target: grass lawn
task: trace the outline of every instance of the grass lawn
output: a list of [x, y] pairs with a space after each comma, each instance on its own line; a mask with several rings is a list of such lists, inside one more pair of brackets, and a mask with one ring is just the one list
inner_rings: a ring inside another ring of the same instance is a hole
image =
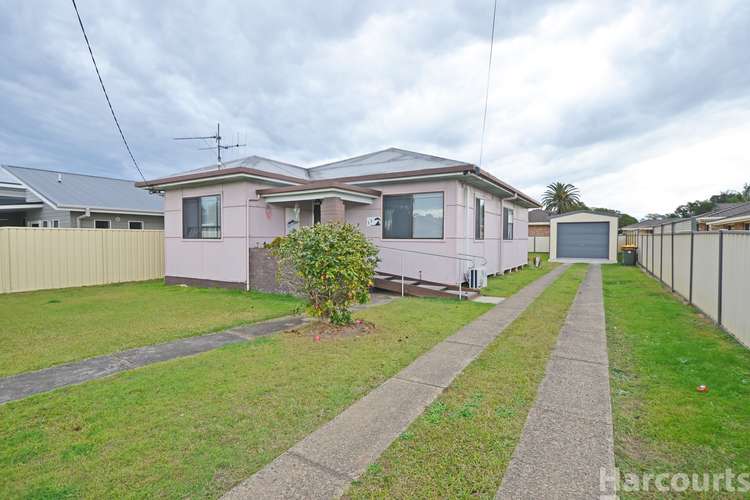
[[490, 308], [487, 304], [450, 300], [405, 298], [355, 313], [376, 325], [373, 333], [314, 342], [309, 334], [290, 332], [230, 346], [196, 356], [158, 364], [0, 406], [0, 498], [55, 498], [68, 496], [77, 498], [216, 497], [253, 473], [456, 330]]
[[[488, 281], [488, 286], [481, 291], [482, 295], [508, 297], [535, 280], [552, 270], [560, 264], [548, 262], [549, 254], [545, 253], [529, 253], [529, 265], [521, 270], [489, 278]], [[542, 265], [538, 269], [532, 266], [534, 256], [539, 256], [542, 261]]]
[[536, 397], [537, 388], [544, 374], [548, 358], [586, 270], [586, 265], [576, 264], [559, 278], [469, 366], [453, 383], [386, 451], [350, 489], [347, 494], [352, 498], [494, 498], [523, 428], [528, 413]]
[[[672, 295], [655, 280], [634, 267], [612, 265], [603, 267], [604, 290], [613, 402], [616, 464], [622, 473], [719, 473], [730, 467], [736, 473], [750, 473], [750, 351]], [[695, 388], [703, 383], [709, 387], [709, 393], [698, 393]]]
[[302, 309], [303, 302], [290, 296], [218, 289], [209, 289], [166, 286], [161, 282], [151, 281], [100, 286], [30, 292], [0, 295], [0, 318], [4, 318], [0, 330], [0, 377], [127, 349], [220, 330], [240, 324], [254, 322], [290, 314]]

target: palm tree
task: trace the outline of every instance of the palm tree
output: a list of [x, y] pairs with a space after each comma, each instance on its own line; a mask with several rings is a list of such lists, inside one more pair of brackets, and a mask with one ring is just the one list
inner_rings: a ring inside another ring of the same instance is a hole
[[547, 189], [543, 195], [542, 202], [546, 211], [560, 214], [577, 208], [581, 204], [579, 191], [573, 184], [558, 182], [547, 185]]
[[745, 201], [750, 201], [750, 183], [745, 183], [742, 192], [743, 197]]

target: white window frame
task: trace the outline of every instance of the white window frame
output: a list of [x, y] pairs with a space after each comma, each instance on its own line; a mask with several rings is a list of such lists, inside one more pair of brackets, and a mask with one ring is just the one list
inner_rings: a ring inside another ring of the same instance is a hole
[[[112, 229], [112, 221], [110, 220], [95, 219], [94, 222], [94, 228], [97, 229]], [[105, 222], [109, 225], [108, 226], [107, 228], [98, 228], [96, 227], [98, 222]]]
[[[144, 222], [141, 220], [130, 220], [128, 221], [127, 222], [129, 231], [130, 230], [144, 230], [145, 226]], [[142, 226], [138, 229], [135, 229], [130, 227], [131, 223], [138, 223]]]
[[29, 227], [36, 228], [42, 228], [40, 219], [35, 221], [29, 221]]
[[58, 219], [55, 219], [51, 220], [51, 226], [49, 227], [56, 228], [60, 228], [60, 222]]

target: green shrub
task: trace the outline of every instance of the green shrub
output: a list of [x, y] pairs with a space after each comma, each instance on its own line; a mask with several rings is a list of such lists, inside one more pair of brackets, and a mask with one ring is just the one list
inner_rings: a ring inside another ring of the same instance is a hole
[[310, 312], [313, 316], [325, 318], [334, 324], [347, 324], [352, 321], [350, 307], [356, 303], [365, 303], [369, 298], [368, 290], [378, 261], [378, 250], [354, 225], [341, 223], [331, 223], [302, 227], [277, 241], [273, 250], [282, 265], [290, 265], [302, 280], [302, 291], [310, 297]]

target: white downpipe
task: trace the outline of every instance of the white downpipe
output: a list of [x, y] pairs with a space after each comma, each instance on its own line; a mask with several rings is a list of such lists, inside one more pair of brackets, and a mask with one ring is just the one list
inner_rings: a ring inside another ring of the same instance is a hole
[[81, 220], [85, 218], [89, 218], [91, 215], [90, 209], [86, 208], [83, 214], [76, 217], [76, 227], [79, 228], [81, 227]]
[[249, 293], [250, 287], [249, 283], [250, 279], [249, 249], [250, 218], [249, 215], [249, 206], [250, 200], [246, 198], [245, 207], [245, 256], [246, 286], [245, 288]]
[[[471, 254], [469, 244], [471, 223], [469, 211], [469, 206], [470, 202], [469, 197], [469, 186], [464, 182], [464, 210], [465, 218], [463, 239], [464, 245], [464, 254]], [[459, 287], [462, 283], [465, 271], [465, 264], [460, 261]]]

